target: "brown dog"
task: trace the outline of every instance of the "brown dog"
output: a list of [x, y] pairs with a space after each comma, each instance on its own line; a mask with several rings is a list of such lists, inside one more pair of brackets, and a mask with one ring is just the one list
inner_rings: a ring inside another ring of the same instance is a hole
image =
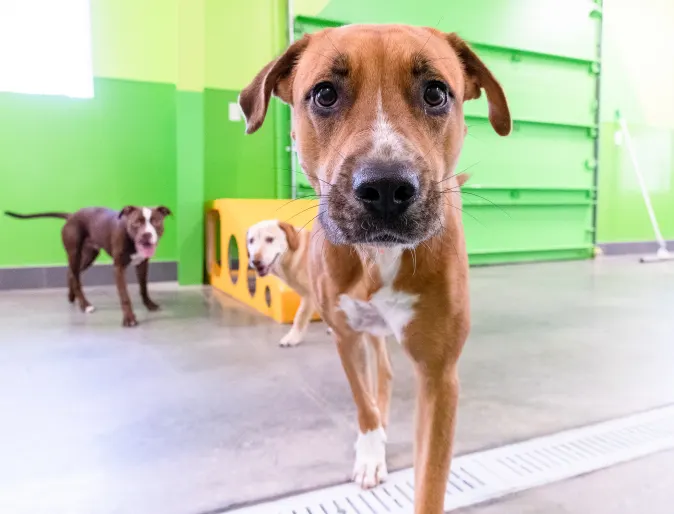
[[154, 311], [160, 308], [149, 298], [147, 287], [149, 260], [155, 253], [158, 241], [164, 232], [164, 219], [171, 211], [163, 206], [153, 208], [128, 206], [119, 211], [98, 207], [84, 208], [74, 213], [44, 213], [25, 215], [5, 211], [5, 215], [21, 219], [48, 218], [59, 218], [67, 220], [62, 230], [62, 241], [68, 257], [69, 270], [68, 277], [68, 299], [72, 304], [77, 298], [81, 311], [90, 313], [95, 310], [83, 294], [80, 278], [81, 273], [90, 267], [103, 249], [113, 258], [116, 282], [123, 313], [123, 326], [129, 327], [136, 326], [137, 322], [127, 290], [125, 275], [125, 269], [130, 264], [135, 265], [143, 303], [149, 311]]
[[[508, 135], [512, 121], [502, 88], [481, 60], [456, 34], [445, 34], [433, 29], [391, 25], [355, 25], [321, 31], [295, 42], [282, 56], [268, 64], [242, 93], [239, 101], [247, 121], [247, 133], [255, 132], [263, 122], [272, 93], [291, 105], [300, 162], [320, 198], [318, 218], [311, 241], [310, 268], [312, 291], [319, 312], [335, 332], [338, 349], [357, 407], [360, 432], [356, 444], [355, 480], [368, 488], [386, 477], [385, 444], [392, 375], [383, 337], [393, 333], [412, 359], [418, 379], [415, 457], [415, 513], [441, 514], [449, 471], [459, 388], [457, 362], [469, 332], [468, 263], [461, 216], [462, 204], [455, 169], [467, 130], [463, 114], [463, 102], [479, 97], [484, 88], [489, 106], [489, 119], [497, 134]], [[364, 348], [366, 341], [374, 346], [378, 371], [377, 384], [370, 383]]]

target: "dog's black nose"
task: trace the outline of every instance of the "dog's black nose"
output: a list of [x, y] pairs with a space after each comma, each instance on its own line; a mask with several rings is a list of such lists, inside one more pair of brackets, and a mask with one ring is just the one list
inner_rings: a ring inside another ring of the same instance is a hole
[[257, 260], [255, 259], [251, 261], [251, 264], [256, 268], [260, 268], [262, 264], [260, 260]]
[[404, 168], [386, 165], [366, 166], [355, 173], [353, 180], [353, 188], [355, 196], [370, 212], [386, 218], [398, 216], [404, 213], [417, 198], [419, 187], [419, 181], [416, 174]]

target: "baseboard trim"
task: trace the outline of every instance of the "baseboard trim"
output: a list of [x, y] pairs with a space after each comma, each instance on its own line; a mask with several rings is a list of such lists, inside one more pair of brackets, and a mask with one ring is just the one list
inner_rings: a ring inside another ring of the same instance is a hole
[[[15, 290], [66, 287], [67, 283], [67, 266], [47, 266], [45, 267], [30, 267], [0, 268], [0, 290]], [[85, 286], [113, 285], [115, 282], [113, 264], [102, 264], [93, 266], [83, 274], [82, 281]], [[151, 262], [149, 269], [149, 282], [168, 282], [177, 280], [177, 261], [162, 261], [160, 262]], [[128, 283], [137, 283], [136, 273], [132, 266], [128, 266], [126, 275]]]
[[[655, 254], [658, 249], [658, 244], [654, 241], [643, 241], [641, 242], [629, 242], [607, 243], [599, 243], [598, 245], [601, 249], [604, 255], [613, 256], [641, 254]], [[667, 246], [670, 251], [674, 252], [674, 241], [667, 241]]]

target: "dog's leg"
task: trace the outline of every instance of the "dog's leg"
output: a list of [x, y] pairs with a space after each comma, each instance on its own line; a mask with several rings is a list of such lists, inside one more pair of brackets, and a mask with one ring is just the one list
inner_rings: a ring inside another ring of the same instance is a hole
[[76, 298], [74, 282], [74, 279], [70, 270], [69, 266], [67, 271], [68, 291], [68, 300], [71, 304], [75, 302]]
[[88, 301], [85, 296], [82, 289], [80, 277], [80, 273], [84, 243], [81, 233], [76, 226], [66, 224], [63, 229], [62, 234], [63, 242], [67, 253], [69, 269], [68, 272], [68, 279], [69, 289], [68, 298], [71, 303], [77, 299], [81, 310], [88, 313], [93, 312], [94, 308]]
[[294, 319], [292, 327], [288, 333], [282, 338], [279, 344], [283, 347], [295, 346], [301, 343], [304, 339], [311, 318], [315, 309], [313, 303], [309, 298], [303, 297]]
[[374, 352], [376, 361], [376, 391], [377, 403], [380, 415], [382, 426], [386, 429], [388, 424], [390, 403], [392, 390], [392, 384], [393, 374], [385, 338], [371, 335], [365, 335]]
[[372, 393], [373, 389], [368, 370], [367, 353], [364, 338], [358, 334], [352, 333], [347, 336], [337, 335], [337, 348], [357, 407], [358, 415], [359, 433], [355, 447], [356, 453], [356, 459], [353, 474], [353, 480], [364, 488], [373, 488], [388, 477], [385, 456], [386, 437], [375, 397]]
[[[76, 280], [71, 271], [68, 274], [68, 284], [69, 288], [68, 299], [72, 304], [75, 300], [76, 294], [75, 292], [77, 287], [76, 283], [80, 281], [81, 274], [90, 267], [99, 255], [99, 251], [86, 243], [83, 243], [80, 255], [79, 273]], [[90, 313], [95, 311], [95, 307], [88, 302], [85, 297], [84, 301], [86, 305], [84, 309], [85, 312]], [[83, 292], [82, 293], [82, 297], [84, 297]], [[81, 282], [79, 287], [81, 288]]]
[[159, 305], [152, 301], [149, 296], [147, 284], [148, 278], [149, 260], [145, 260], [136, 266], [136, 272], [139, 285], [141, 298], [146, 308], [150, 311], [156, 311], [160, 308]]
[[80, 264], [80, 271], [81, 273], [87, 270], [94, 262], [99, 255], [100, 251], [91, 245], [86, 243], [83, 245]]
[[417, 400], [415, 454], [415, 514], [442, 514], [444, 510], [444, 500], [449, 473], [455, 428], [459, 388], [457, 368], [457, 360], [468, 333], [468, 321], [461, 316], [452, 316], [454, 326], [442, 327], [443, 323], [422, 314], [427, 310], [420, 306], [416, 311], [422, 315], [413, 321], [416, 326], [408, 330], [409, 337], [405, 338], [404, 343], [415, 364], [417, 379]]
[[126, 327], [135, 327], [138, 323], [132, 309], [132, 305], [127, 288], [125, 274], [125, 267], [121, 264], [120, 260], [116, 258], [114, 263], [116, 284], [120, 300], [121, 307], [123, 312], [123, 320], [122, 325]]

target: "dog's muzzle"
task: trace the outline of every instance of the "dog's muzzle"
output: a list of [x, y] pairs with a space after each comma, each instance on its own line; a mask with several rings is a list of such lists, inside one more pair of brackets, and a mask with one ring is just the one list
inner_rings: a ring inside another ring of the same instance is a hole
[[404, 244], [410, 241], [410, 225], [406, 221], [406, 214], [418, 200], [420, 187], [418, 175], [414, 172], [404, 167], [384, 164], [362, 166], [353, 174], [352, 191], [353, 196], [360, 205], [362, 210], [361, 216], [362, 220], [361, 227], [366, 232], [365, 236], [366, 242], [388, 244]]

